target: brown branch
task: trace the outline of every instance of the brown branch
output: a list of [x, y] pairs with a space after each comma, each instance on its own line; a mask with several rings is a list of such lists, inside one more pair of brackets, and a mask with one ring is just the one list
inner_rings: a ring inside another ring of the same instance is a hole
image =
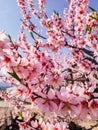
[[65, 46], [69, 47], [70, 48], [81, 50], [83, 51], [90, 56], [94, 57], [94, 52], [90, 50], [84, 48], [80, 48], [76, 46], [73, 46], [67, 43], [67, 41], [65, 41]]
[[61, 31], [61, 32], [66, 34], [70, 37], [74, 38], [76, 37], [67, 31]]
[[33, 33], [40, 37], [41, 37], [41, 38], [46, 40], [47, 38], [39, 34], [35, 31], [33, 29]]
[[68, 78], [63, 78], [67, 81], [70, 81], [75, 82], [75, 81], [79, 82], [77, 81], [82, 82], [89, 81], [89, 79], [84, 77], [80, 77], [76, 79]]
[[82, 60], [86, 60], [86, 59], [90, 61], [96, 65], [98, 65], [98, 63], [93, 57], [93, 59], [90, 57], [86, 57]]

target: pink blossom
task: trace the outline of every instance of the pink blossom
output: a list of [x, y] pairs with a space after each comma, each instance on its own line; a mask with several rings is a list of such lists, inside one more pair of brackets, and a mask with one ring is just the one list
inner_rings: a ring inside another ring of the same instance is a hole
[[47, 74], [46, 79], [47, 77], [47, 83], [48, 83], [54, 87], [58, 87], [57, 88], [61, 85], [62, 85], [63, 79], [64, 79], [63, 75], [60, 74], [55, 72], [50, 72], [52, 73]]
[[[19, 122], [20, 129], [23, 130], [37, 129], [50, 130], [67, 130], [68, 128], [66, 116], [70, 122], [75, 116], [80, 120], [88, 120], [88, 114], [90, 118], [96, 120], [98, 117], [98, 101], [97, 97], [98, 77], [97, 72], [98, 74], [98, 48], [97, 43], [98, 39], [97, 35], [98, 31], [97, 24], [98, 21], [97, 16], [97, 11], [88, 11], [89, 0], [71, 0], [68, 9], [64, 9], [64, 15], [62, 16], [57, 12], [55, 10], [49, 19], [47, 15], [45, 5], [47, 1], [45, 0], [38, 0], [36, 6], [34, 0], [17, 0], [19, 8], [20, 7], [23, 18], [19, 35], [17, 40], [11, 40], [10, 36], [8, 37], [4, 32], [0, 33], [0, 81], [7, 82], [10, 84], [11, 88], [9, 88], [4, 92], [0, 92], [0, 95], [6, 100], [12, 103], [15, 107], [17, 115], [22, 110], [23, 122]], [[44, 112], [48, 118], [45, 122], [43, 116], [37, 120], [37, 117], [32, 118], [31, 112], [32, 108], [31, 106], [34, 106], [42, 112]], [[40, 25], [46, 30], [46, 37], [42, 36], [42, 31], [38, 29], [36, 25], [32, 21], [32, 17], [40, 19], [39, 20]], [[30, 43], [26, 34], [27, 31], [30, 32], [33, 39]], [[32, 105], [27, 109], [24, 101]]]
[[47, 93], [49, 94], [44, 94], [43, 92], [41, 97], [36, 99], [36, 103], [37, 103], [41, 110], [47, 113], [52, 112], [56, 110], [57, 110], [58, 106], [57, 108], [57, 104], [52, 100], [55, 98], [55, 93], [52, 89]]
[[93, 99], [95, 100], [91, 100], [89, 103], [89, 112], [92, 119], [97, 119], [98, 117], [98, 99]]

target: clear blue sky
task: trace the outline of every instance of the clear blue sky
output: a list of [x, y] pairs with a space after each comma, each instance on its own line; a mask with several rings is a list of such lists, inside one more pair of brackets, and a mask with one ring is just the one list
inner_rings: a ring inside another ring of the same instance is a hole
[[[2, 30], [6, 30], [6, 32], [12, 36], [14, 38], [16, 38], [19, 31], [20, 25], [20, 18], [22, 18], [20, 13], [19, 6], [18, 8], [16, 1], [18, 0], [0, 0], [0, 31]], [[65, 5], [66, 5], [66, 1], [65, 3], [66, 0], [47, 0], [48, 4], [47, 2], [47, 13], [50, 15], [51, 14], [53, 10], [58, 10], [56, 11], [62, 12]], [[98, 0], [90, 0], [90, 6], [91, 6], [96, 9], [98, 10]]]

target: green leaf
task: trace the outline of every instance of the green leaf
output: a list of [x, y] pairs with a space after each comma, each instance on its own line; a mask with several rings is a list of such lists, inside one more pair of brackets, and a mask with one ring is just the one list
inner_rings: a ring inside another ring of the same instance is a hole
[[30, 32], [30, 34], [33, 39], [34, 41], [35, 39], [35, 38], [32, 32]]
[[89, 8], [92, 12], [92, 15], [90, 17], [96, 20], [98, 19], [98, 11], [93, 8], [89, 6]]
[[92, 29], [93, 28], [89, 25], [87, 25], [86, 30], [91, 33]]
[[11, 43], [12, 41], [13, 43], [11, 36], [9, 34], [7, 35]]
[[22, 112], [18, 112], [20, 118], [23, 119], [23, 117]]
[[59, 13], [58, 12], [54, 10], [54, 12], [58, 17], [59, 15]]
[[90, 6], [89, 5], [89, 9], [94, 12], [97, 12], [97, 10], [96, 10]]
[[8, 74], [9, 74], [14, 78], [20, 82], [23, 80], [19, 78], [19, 77], [13, 69], [13, 72], [8, 72]]
[[24, 101], [24, 104], [27, 105], [31, 105], [31, 103], [26, 101]]
[[97, 20], [98, 18], [98, 14], [97, 14], [93, 16], [90, 16], [91, 18]]

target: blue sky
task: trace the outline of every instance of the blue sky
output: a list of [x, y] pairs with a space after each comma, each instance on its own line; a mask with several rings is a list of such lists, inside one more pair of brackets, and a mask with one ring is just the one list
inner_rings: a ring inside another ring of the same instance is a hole
[[[17, 3], [16, 1], [18, 0], [0, 0], [0, 31], [4, 30], [14, 38], [16, 38], [19, 31], [21, 21], [20, 23], [20, 20], [22, 17], [20, 13], [19, 6], [18, 8]], [[66, 2], [65, 1], [67, 0], [47, 0], [47, 13], [50, 15], [51, 14], [53, 10], [58, 10], [56, 11], [62, 12], [64, 7], [66, 6]], [[90, 0], [90, 3], [92, 7], [98, 10], [98, 0]]]

